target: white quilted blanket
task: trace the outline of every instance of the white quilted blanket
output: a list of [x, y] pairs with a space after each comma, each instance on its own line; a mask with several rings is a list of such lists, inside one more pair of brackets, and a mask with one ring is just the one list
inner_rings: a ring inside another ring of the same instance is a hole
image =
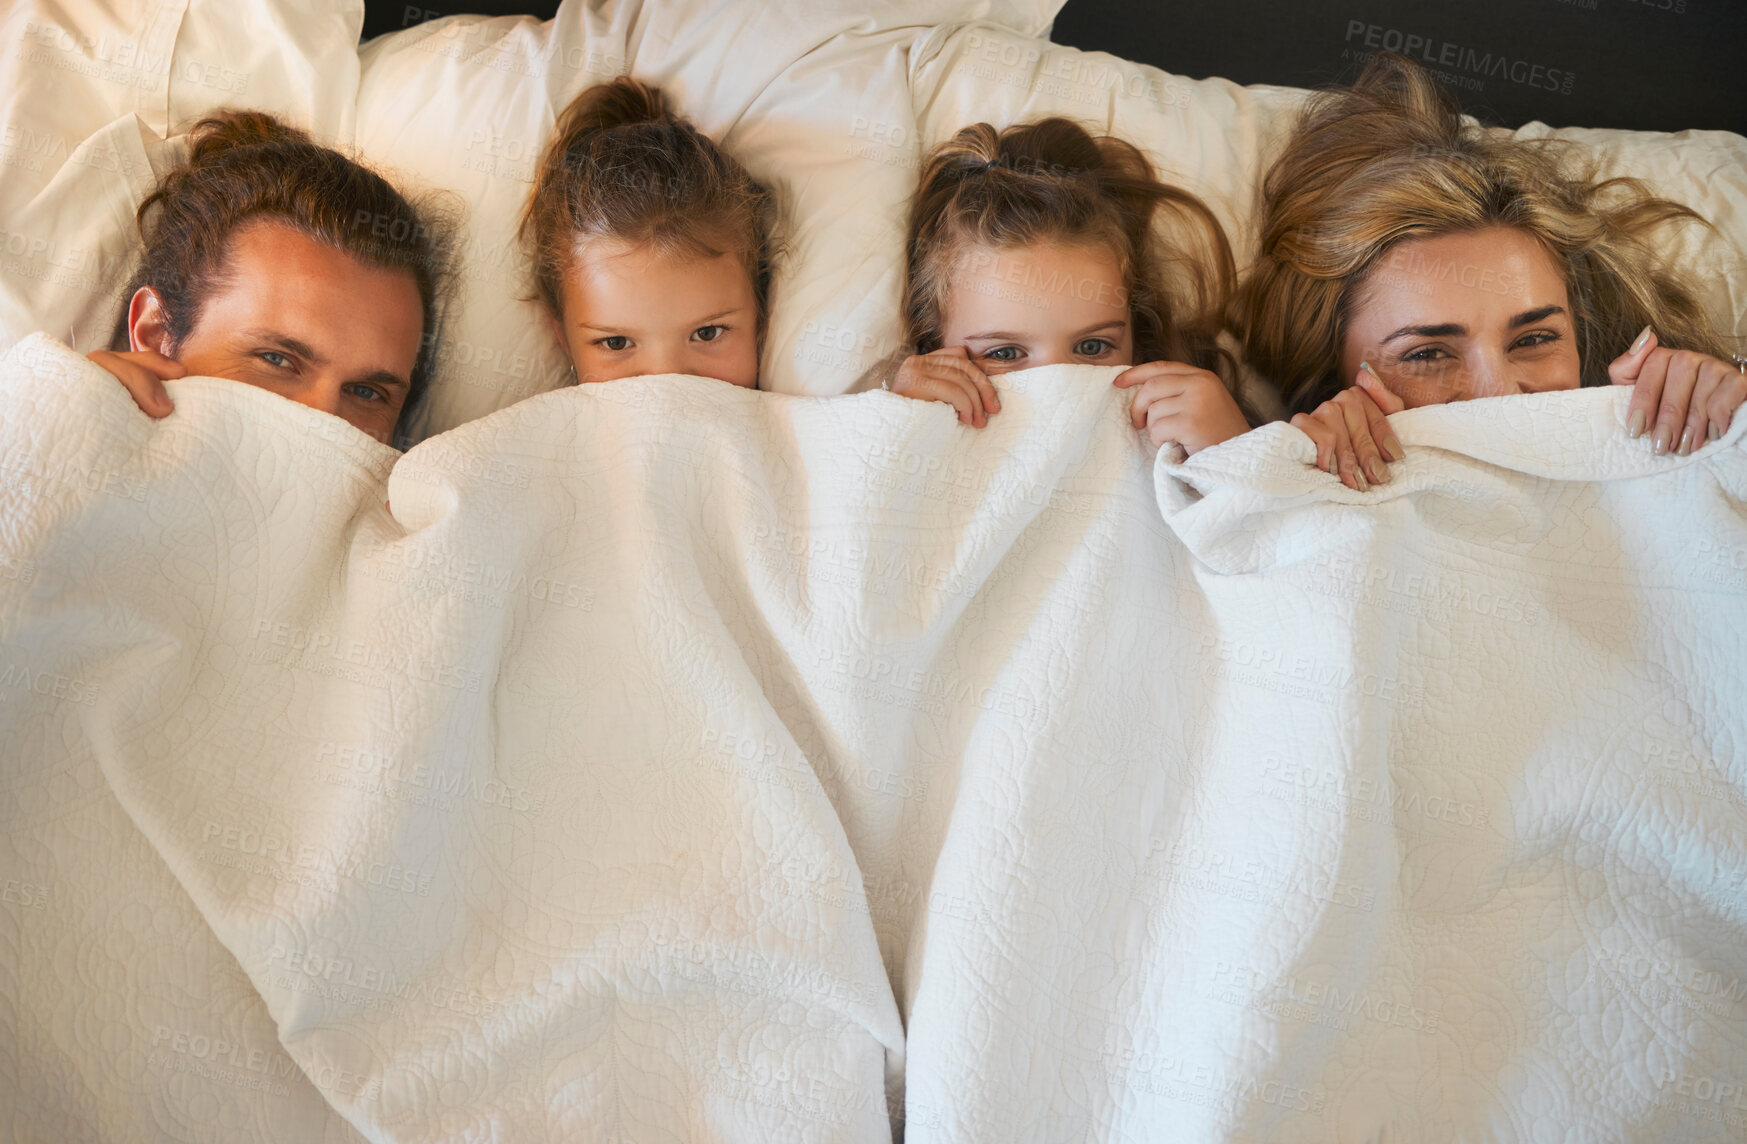
[[[1420, 411], [1394, 419], [1410, 455], [1387, 488], [1361, 497], [1306, 466], [1306, 439], [1280, 425], [1156, 471], [1104, 369], [1064, 367], [999, 377], [1004, 412], [981, 432], [958, 427], [948, 409], [878, 393], [826, 400], [755, 394], [699, 379], [642, 379], [545, 394], [395, 456], [328, 417], [229, 382], [172, 382], [179, 413], [154, 427], [107, 376], [40, 336], [0, 363], [0, 847], [46, 909], [8, 903], [0, 966], [21, 1030], [5, 1066], [23, 1124], [53, 1112], [108, 1137], [243, 1135], [282, 1104], [323, 1126], [322, 1097], [369, 1138], [886, 1139], [888, 1098], [906, 1090], [906, 1140], [1733, 1139], [1747, 1122], [1747, 420], [1692, 459], [1654, 459], [1618, 431], [1623, 394], [1583, 392]], [[116, 885], [179, 924], [65, 906], [114, 898]], [[285, 1093], [246, 1094], [255, 1049]]]

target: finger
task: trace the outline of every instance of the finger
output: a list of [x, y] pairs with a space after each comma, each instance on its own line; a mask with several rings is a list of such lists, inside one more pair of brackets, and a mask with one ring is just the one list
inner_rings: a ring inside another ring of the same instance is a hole
[[1141, 428], [1149, 424], [1155, 413], [1155, 406], [1162, 402], [1173, 402], [1187, 391], [1187, 387], [1181, 380], [1169, 378], [1149, 378], [1135, 394], [1131, 406], [1131, 421], [1136, 428]]
[[129, 394], [139, 409], [150, 417], [159, 420], [173, 412], [174, 406], [161, 379], [127, 355], [106, 351], [95, 351], [87, 355], [88, 359], [115, 377]]
[[1359, 388], [1386, 414], [1398, 413], [1406, 408], [1405, 401], [1389, 389], [1368, 362], [1362, 362], [1359, 373], [1355, 381], [1355, 387]]
[[1125, 388], [1160, 377], [1171, 376], [1184, 376], [1205, 372], [1198, 367], [1184, 363], [1165, 361], [1157, 361], [1133, 365], [1113, 379], [1113, 384]]
[[998, 392], [987, 374], [967, 358], [962, 362], [954, 360], [951, 364], [960, 371], [963, 378], [973, 386], [979, 395], [983, 409], [989, 414], [999, 413], [1001, 407]]
[[1709, 426], [1708, 440], [1719, 440], [1727, 433], [1736, 412], [1747, 398], [1747, 378], [1738, 369], [1726, 371], [1725, 376], [1711, 396], [1707, 404]]
[[[1388, 461], [1404, 460], [1405, 453], [1387, 418], [1387, 413], [1398, 412], [1405, 407], [1399, 398], [1382, 386], [1381, 380], [1367, 367], [1361, 369], [1361, 379], [1356, 389], [1356, 399], [1365, 415], [1369, 433]], [[1384, 402], [1377, 400], [1380, 394]]]
[[1627, 433], [1632, 440], [1641, 437], [1654, 422], [1672, 353], [1659, 349], [1649, 353], [1636, 375], [1636, 380], [1632, 382], [1633, 394], [1628, 406]]
[[931, 399], [944, 401], [952, 405], [957, 412], [961, 423], [980, 428], [987, 424], [979, 392], [974, 385], [960, 373], [948, 369], [930, 370], [928, 376], [929, 387]]
[[1658, 340], [1650, 326], [1646, 326], [1639, 334], [1630, 347], [1609, 365], [1608, 372], [1612, 383], [1618, 385], [1630, 385], [1636, 382], [1640, 370], [1649, 353], [1657, 347]]
[[1370, 401], [1361, 392], [1350, 389], [1337, 395], [1334, 400], [1343, 417], [1346, 433], [1359, 469], [1364, 475], [1367, 483], [1382, 484], [1389, 482], [1387, 463], [1373, 437], [1364, 405]]
[[1338, 476], [1344, 485], [1356, 491], [1368, 491], [1368, 486], [1354, 450], [1343, 410], [1331, 399], [1318, 408], [1314, 417], [1330, 431], [1334, 442], [1331, 472]]
[[1686, 417], [1675, 448], [1676, 455], [1686, 456], [1706, 443], [1710, 400], [1725, 379], [1725, 371], [1735, 373], [1715, 358], [1705, 357], [1698, 364], [1697, 375], [1687, 408]]
[[170, 380], [186, 377], [188, 371], [184, 365], [156, 351], [139, 351], [125, 355], [161, 379]]
[[[968, 423], [978, 428], [986, 425], [988, 408], [987, 397], [993, 395], [993, 388], [984, 374], [966, 361], [947, 358], [930, 364], [930, 373], [943, 384], [952, 387], [957, 393], [962, 395], [970, 411]], [[955, 407], [960, 407], [955, 399]]]
[[1657, 455], [1665, 455], [1673, 451], [1684, 424], [1697, 379], [1699, 355], [1685, 352], [1678, 352], [1671, 355], [1657, 413], [1654, 437], [1654, 450]]
[[1335, 449], [1335, 436], [1327, 427], [1310, 415], [1299, 412], [1290, 419], [1289, 424], [1305, 433], [1312, 441], [1317, 450], [1316, 467], [1325, 472], [1334, 473]]

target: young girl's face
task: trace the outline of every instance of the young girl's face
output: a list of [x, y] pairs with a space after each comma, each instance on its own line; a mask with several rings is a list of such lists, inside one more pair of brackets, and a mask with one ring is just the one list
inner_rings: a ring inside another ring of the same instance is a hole
[[563, 317], [558, 334], [581, 382], [599, 382], [644, 375], [675, 373], [714, 378], [742, 387], [755, 388], [758, 374], [757, 309], [753, 283], [743, 261], [732, 254], [704, 258], [606, 238], [588, 241], [566, 269], [562, 282]]
[[966, 247], [955, 260], [941, 326], [944, 347], [965, 346], [971, 359], [986, 375], [1052, 364], [1133, 365], [1133, 334], [1128, 294], [1115, 252], [1102, 244], [1044, 243], [1001, 249], [977, 245]]

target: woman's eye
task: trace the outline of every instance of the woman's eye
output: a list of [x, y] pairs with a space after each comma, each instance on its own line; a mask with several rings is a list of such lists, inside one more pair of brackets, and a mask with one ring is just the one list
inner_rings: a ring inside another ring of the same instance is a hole
[[1089, 338], [1083, 340], [1076, 345], [1074, 351], [1077, 356], [1094, 357], [1099, 356], [1114, 348], [1111, 342], [1101, 338]]
[[1515, 348], [1535, 348], [1552, 344], [1560, 340], [1561, 335], [1551, 331], [1537, 331], [1526, 335], [1517, 341]]
[[718, 339], [727, 332], [727, 327], [718, 324], [701, 327], [693, 331], [691, 336], [692, 340], [703, 342], [711, 342]]
[[1404, 363], [1430, 364], [1446, 360], [1449, 356], [1442, 348], [1434, 346], [1426, 346], [1412, 351], [1402, 356], [1399, 360]]
[[628, 348], [631, 343], [629, 337], [616, 335], [595, 340], [594, 344], [609, 351], [618, 352]]
[[291, 360], [287, 355], [274, 351], [263, 351], [257, 355], [268, 364], [280, 369], [289, 369], [292, 364]]
[[985, 352], [982, 356], [995, 361], [1009, 362], [1018, 360], [1021, 353], [1019, 347], [1008, 345], [993, 348]]

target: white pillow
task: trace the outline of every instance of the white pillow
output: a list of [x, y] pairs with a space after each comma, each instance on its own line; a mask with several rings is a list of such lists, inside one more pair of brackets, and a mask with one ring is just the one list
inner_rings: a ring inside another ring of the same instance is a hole
[[85, 352], [108, 346], [124, 291], [139, 257], [134, 213], [138, 204], [152, 189], [159, 174], [181, 160], [186, 151], [180, 140], [166, 142], [147, 128], [137, 115], [130, 112], [89, 133], [57, 167], [51, 179], [26, 200], [9, 203], [0, 220], [0, 353], [34, 330], [43, 330]]
[[135, 209], [159, 176], [186, 154], [179, 133], [220, 106], [250, 107], [274, 112], [329, 143], [349, 143], [356, 97], [361, 0], [288, 4], [267, 0], [113, 0], [101, 5], [67, 5], [44, 0], [23, 0], [0, 9], [0, 39], [12, 47], [0, 57], [0, 351], [39, 328], [86, 351], [107, 345], [138, 251]]

